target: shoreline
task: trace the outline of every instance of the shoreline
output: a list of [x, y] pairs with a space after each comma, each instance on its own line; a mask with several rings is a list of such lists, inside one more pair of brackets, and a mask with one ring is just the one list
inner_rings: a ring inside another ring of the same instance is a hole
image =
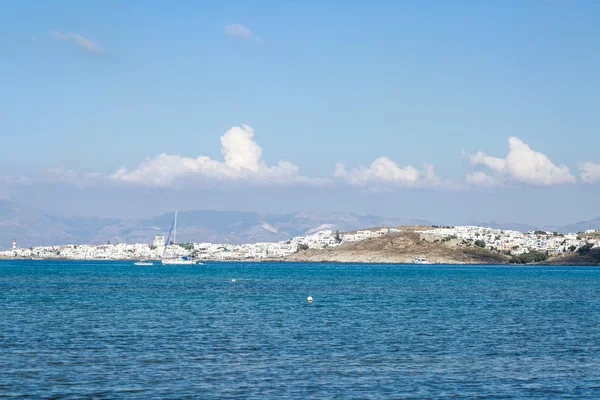
[[[274, 263], [297, 264], [328, 264], [351, 265], [400, 265], [424, 267], [431, 266], [457, 265], [474, 266], [512, 266], [516, 267], [529, 266], [562, 266], [585, 267], [600, 267], [600, 263], [588, 262], [573, 263], [568, 260], [564, 262], [554, 262], [558, 260], [550, 260], [551, 262], [520, 264], [507, 262], [502, 263], [496, 262], [431, 262], [428, 264], [416, 264], [411, 262], [391, 261], [350, 261], [328, 260], [293, 260], [283, 258], [279, 259], [254, 259], [224, 260], [206, 259], [197, 261], [201, 263], [248, 263], [265, 264]], [[38, 261], [87, 262], [129, 262], [134, 263], [140, 260], [135, 259], [81, 259], [59, 258], [51, 258], [35, 260], [27, 258], [0, 258], [0, 262], [5, 261], [29, 261], [33, 262]], [[160, 260], [149, 260], [160, 265]], [[199, 266], [202, 264], [190, 264]]]

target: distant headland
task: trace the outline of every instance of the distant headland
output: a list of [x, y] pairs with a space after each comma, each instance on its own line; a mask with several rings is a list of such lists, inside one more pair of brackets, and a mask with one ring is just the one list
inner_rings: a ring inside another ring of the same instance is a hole
[[281, 241], [240, 244], [214, 243], [206, 242], [166, 243], [164, 235], [156, 235], [152, 244], [142, 243], [107, 243], [100, 245], [78, 244], [19, 248], [15, 240], [11, 249], [0, 252], [0, 259], [61, 259], [84, 260], [130, 260], [147, 259], [156, 260], [165, 257], [186, 257], [201, 261], [276, 261], [374, 263], [498, 264], [528, 264], [535, 263], [573, 265], [600, 265], [600, 230], [588, 230], [576, 233], [562, 233], [538, 230], [526, 232], [479, 226], [401, 225], [340, 232], [326, 229]]

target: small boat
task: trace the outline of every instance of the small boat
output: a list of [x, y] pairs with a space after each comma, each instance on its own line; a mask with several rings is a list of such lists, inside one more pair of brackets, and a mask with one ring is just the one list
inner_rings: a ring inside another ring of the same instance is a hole
[[37, 261], [44, 260], [43, 258], [39, 257], [31, 257], [31, 260], [33, 260]]
[[140, 260], [136, 262], [135, 261], [134, 265], [141, 266], [152, 266], [153, 264], [153, 262], [149, 260]]
[[427, 258], [423, 256], [419, 256], [412, 260], [413, 265], [414, 264], [431, 264], [427, 259]]

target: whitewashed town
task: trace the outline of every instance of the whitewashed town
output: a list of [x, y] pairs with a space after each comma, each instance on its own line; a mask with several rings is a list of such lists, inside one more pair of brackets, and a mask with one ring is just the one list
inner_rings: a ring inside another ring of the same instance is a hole
[[[398, 228], [377, 228], [379, 229], [361, 230], [342, 234], [328, 230], [322, 230], [312, 234], [292, 238], [286, 241], [243, 244], [191, 243], [178, 244], [170, 243], [166, 245], [164, 235], [157, 235], [151, 244], [145, 243], [128, 244], [123, 243], [95, 245], [81, 244], [20, 248], [16, 239], [12, 244], [12, 248], [0, 252], [0, 258], [96, 260], [154, 260], [183, 257], [198, 261], [207, 260], [252, 260], [279, 259], [305, 249], [321, 249], [339, 246], [343, 244], [401, 232]], [[431, 242], [440, 242], [450, 246], [474, 245], [516, 255], [532, 252], [544, 252], [551, 255], [573, 252], [585, 246], [592, 248], [600, 248], [600, 230], [590, 230], [578, 233], [561, 234], [554, 232], [538, 231], [522, 232], [511, 230], [502, 230], [479, 226], [468, 226], [440, 227], [434, 226], [427, 229], [414, 231], [419, 234], [420, 240]]]

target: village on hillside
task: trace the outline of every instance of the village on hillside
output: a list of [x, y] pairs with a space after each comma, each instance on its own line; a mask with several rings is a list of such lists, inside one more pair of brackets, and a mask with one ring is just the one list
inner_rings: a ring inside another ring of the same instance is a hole
[[403, 229], [410, 228], [419, 235], [420, 240], [432, 243], [442, 243], [450, 247], [473, 246], [501, 253], [512, 257], [530, 253], [540, 253], [550, 256], [557, 256], [600, 247], [600, 230], [590, 230], [578, 233], [561, 234], [554, 232], [539, 231], [522, 232], [511, 230], [502, 230], [479, 226], [433, 226], [416, 229], [412, 227], [367, 229], [340, 234], [331, 230], [322, 230], [312, 234], [296, 237], [286, 241], [257, 243], [236, 245], [232, 244], [200, 243], [166, 244], [164, 235], [157, 235], [152, 244], [128, 244], [124, 243], [96, 245], [79, 244], [52, 246], [39, 246], [27, 248], [19, 248], [15, 239], [11, 249], [0, 252], [0, 258], [9, 259], [60, 259], [83, 260], [127, 260], [150, 259], [155, 260], [167, 257], [188, 257], [198, 260], [254, 260], [279, 259], [307, 249], [322, 249], [335, 247], [351, 242], [356, 242], [391, 234], [400, 233]]

